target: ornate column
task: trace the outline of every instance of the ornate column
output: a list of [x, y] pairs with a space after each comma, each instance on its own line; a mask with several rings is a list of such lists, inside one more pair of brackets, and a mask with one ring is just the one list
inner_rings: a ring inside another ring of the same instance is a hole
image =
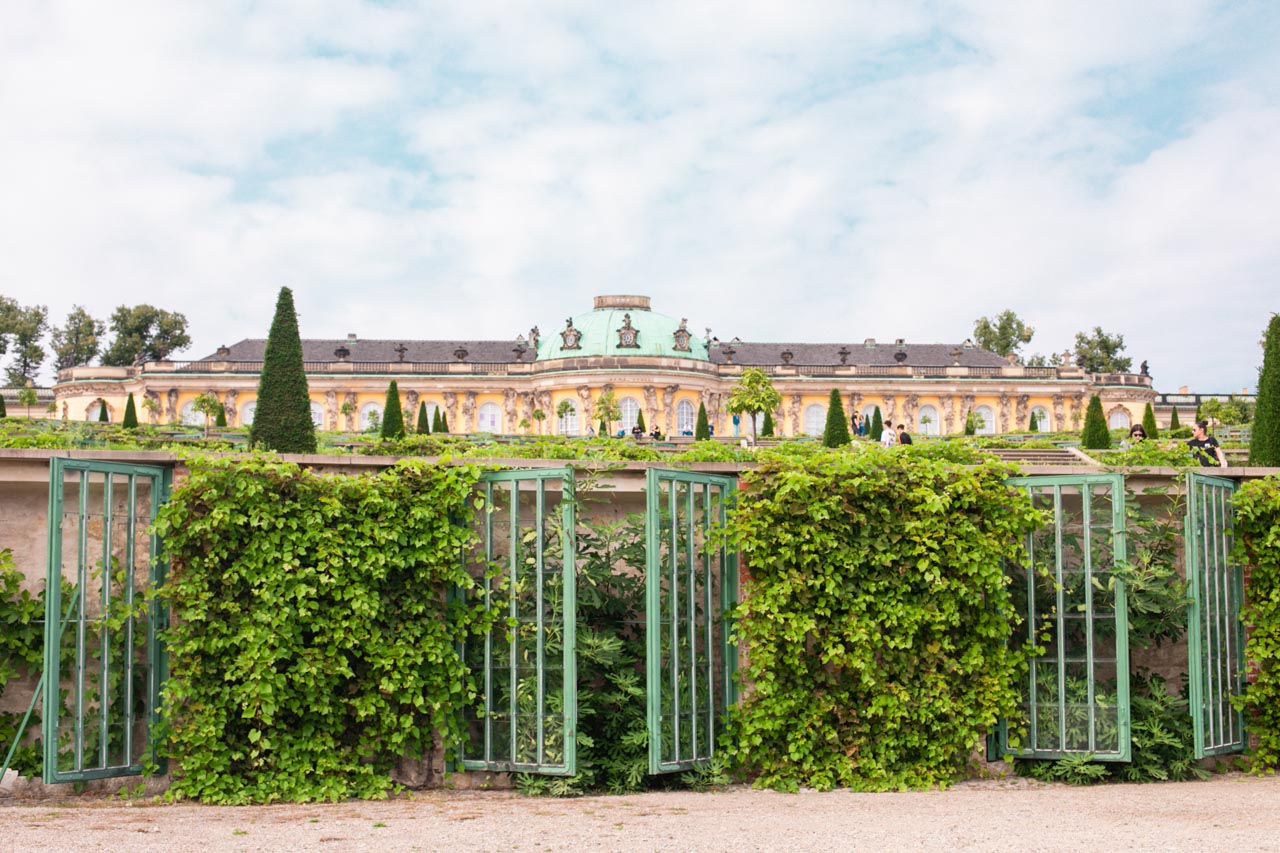
[[417, 424], [417, 416], [419, 405], [420, 396], [418, 391], [414, 390], [409, 390], [405, 396], [406, 410], [404, 414], [406, 429], [407, 432], [416, 432]]
[[915, 394], [908, 394], [905, 398], [904, 402], [902, 419], [905, 424], [908, 431], [915, 431], [915, 416], [919, 403], [919, 396]]
[[999, 400], [999, 432], [1004, 433], [1009, 431], [1009, 423], [1011, 412], [1011, 399], [1008, 393], [1001, 393]]
[[580, 430], [582, 434], [586, 434], [589, 428], [594, 432], [594, 412], [595, 406], [592, 398], [590, 386], [586, 385], [577, 386], [576, 392], [580, 400], [580, 414], [583, 419], [580, 424]]
[[339, 408], [336, 391], [330, 390], [324, 394], [325, 402], [326, 424], [330, 424], [329, 429], [338, 429]]
[[1023, 394], [1018, 396], [1016, 409], [1015, 424], [1015, 429], [1022, 429], [1024, 424], [1028, 424], [1029, 410], [1029, 395]]
[[897, 415], [896, 410], [896, 397], [892, 394], [886, 393], [882, 395], [884, 405], [883, 420], [883, 424], [886, 429], [890, 429], [896, 422]]
[[953, 395], [939, 395], [939, 401], [943, 410], [943, 416], [945, 428], [943, 434], [953, 434], [956, 420], [955, 401]]
[[802, 434], [801, 423], [801, 416], [802, 394], [792, 394], [789, 409], [792, 427], [792, 435], [797, 436]]
[[344, 394], [343, 405], [350, 404], [351, 408], [350, 413], [345, 415], [345, 429], [350, 432], [355, 431], [357, 427], [358, 410], [357, 408], [357, 395], [353, 392], [348, 392]]
[[675, 395], [679, 389], [679, 385], [667, 385], [663, 390], [663, 394], [662, 399], [664, 411], [664, 435], [669, 437], [674, 434], [675, 428], [675, 408], [674, 399]]
[[1065, 409], [1064, 405], [1065, 401], [1064, 395], [1060, 394], [1056, 394], [1052, 396], [1053, 416], [1052, 430], [1064, 430], [1066, 421], [1065, 418]]
[[465, 394], [462, 410], [463, 432], [470, 433], [476, 431], [475, 415], [476, 409], [476, 402], [477, 392], [468, 390]]
[[238, 426], [238, 410], [237, 401], [239, 391], [234, 389], [226, 392], [224, 402], [224, 409], [228, 425], [234, 426]]
[[167, 391], [167, 403], [165, 412], [168, 422], [172, 423], [178, 421], [178, 412], [177, 403], [179, 392], [177, 388], [172, 388]]
[[650, 430], [658, 426], [659, 412], [657, 398], [657, 390], [655, 386], [649, 385], [643, 388], [644, 405], [645, 409], [646, 424]]
[[518, 395], [516, 389], [512, 387], [507, 387], [503, 391], [504, 432], [508, 434], [514, 434], [517, 430], [517, 405]]
[[450, 430], [455, 430], [459, 429], [459, 423], [457, 419], [457, 410], [458, 406], [457, 393], [450, 391], [445, 391], [442, 395], [444, 401], [445, 415]]

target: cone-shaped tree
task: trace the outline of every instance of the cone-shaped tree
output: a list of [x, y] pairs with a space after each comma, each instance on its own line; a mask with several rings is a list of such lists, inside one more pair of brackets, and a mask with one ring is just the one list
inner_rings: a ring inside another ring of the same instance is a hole
[[219, 406], [216, 415], [215, 422], [215, 426], [221, 428], [227, 427], [226, 411], [225, 406]]
[[1169, 426], [1170, 431], [1180, 428], [1181, 425], [1179, 419], [1177, 408], [1175, 407], [1172, 409]]
[[447, 420], [447, 416], [442, 412], [440, 412], [440, 425], [439, 429], [433, 429], [433, 433], [449, 434], [450, 430]]
[[416, 432], [420, 434], [430, 434], [430, 424], [425, 403], [424, 401], [420, 403], [416, 421]]
[[598, 426], [598, 430], [597, 434], [601, 437], [608, 437], [609, 434], [607, 425], [603, 417], [599, 422]]
[[100, 407], [97, 420], [104, 423], [109, 422], [110, 420], [106, 405], [104, 400], [100, 400]]
[[1263, 363], [1258, 384], [1258, 393], [1253, 422], [1250, 446], [1249, 464], [1253, 466], [1280, 467], [1280, 314], [1272, 314], [1265, 337]]
[[637, 425], [640, 429], [641, 433], [647, 432], [647, 428], [645, 423], [643, 411], [642, 410], [638, 412], [637, 421]]
[[1158, 438], [1158, 429], [1152, 405], [1149, 401], [1145, 408], [1142, 420], [1142, 425], [1148, 439], [1154, 439]]
[[775, 427], [772, 410], [765, 410], [764, 417], [760, 432], [760, 437], [774, 437]]
[[127, 429], [136, 429], [138, 425], [135, 403], [133, 393], [130, 392], [127, 399], [122, 422], [123, 427]]
[[709, 440], [711, 436], [709, 423], [704, 403], [700, 403], [696, 421], [695, 434], [695, 440], [699, 441], [704, 440]]
[[284, 453], [315, 453], [316, 440], [295, 308], [291, 290], [284, 286], [280, 291], [265, 351], [263, 367], [258, 387], [257, 404], [251, 429], [251, 444]]
[[1082, 446], [1086, 449], [1108, 449], [1111, 444], [1110, 436], [1099, 396], [1095, 394], [1091, 398], [1087, 408], [1081, 440]]
[[438, 408], [433, 412], [432, 416], [431, 433], [440, 433], [443, 429], [443, 416], [441, 408]]
[[830, 393], [826, 421], [823, 434], [823, 446], [831, 448], [845, 446], [852, 442], [839, 391], [833, 388]]
[[1038, 432], [1039, 430], [1037, 411], [1032, 411], [1029, 419], [1028, 432]]
[[0, 396], [0, 418], [4, 418], [8, 416], [7, 415], [5, 404], [3, 396]]
[[405, 428], [403, 414], [396, 380], [391, 380], [386, 393], [383, 418], [381, 425], [380, 438], [385, 439], [396, 439], [403, 438], [405, 434]]
[[871, 426], [868, 431], [868, 437], [874, 441], [880, 441], [884, 429], [880, 407], [876, 406], [873, 412]]

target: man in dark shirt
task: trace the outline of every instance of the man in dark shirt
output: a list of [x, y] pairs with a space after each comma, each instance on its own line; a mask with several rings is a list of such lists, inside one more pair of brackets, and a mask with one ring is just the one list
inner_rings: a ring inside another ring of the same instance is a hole
[[1193, 437], [1187, 442], [1194, 456], [1199, 462], [1202, 467], [1227, 466], [1225, 455], [1216, 438], [1207, 434], [1208, 420], [1203, 419], [1196, 422], [1193, 427]]
[[906, 431], [905, 424], [897, 424], [897, 437], [899, 445], [909, 445], [913, 443], [911, 436]]

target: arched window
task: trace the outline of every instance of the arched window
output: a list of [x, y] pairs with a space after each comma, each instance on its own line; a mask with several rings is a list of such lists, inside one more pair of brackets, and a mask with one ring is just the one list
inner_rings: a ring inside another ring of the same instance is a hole
[[360, 407], [359, 414], [359, 426], [362, 431], [368, 430], [372, 428], [375, 422], [380, 425], [382, 417], [382, 408], [381, 404], [374, 402], [369, 402]]
[[194, 401], [189, 401], [181, 407], [179, 418], [181, 423], [185, 425], [204, 425], [206, 421], [206, 415], [202, 412], [196, 411]]
[[1037, 431], [1044, 432], [1048, 432], [1052, 431], [1052, 426], [1048, 410], [1042, 406], [1032, 407], [1031, 416], [1035, 418]]
[[983, 405], [975, 408], [973, 412], [976, 421], [975, 428], [975, 433], [981, 435], [990, 435], [995, 434], [996, 428], [994, 412], [990, 406]]
[[620, 424], [619, 428], [625, 433], [629, 434], [631, 430], [637, 423], [640, 410], [639, 402], [635, 399], [630, 397], [626, 397], [619, 400], [620, 420]]
[[679, 435], [693, 435], [696, 426], [695, 419], [695, 409], [691, 402], [687, 400], [682, 400], [677, 404], [676, 415], [676, 430]]
[[312, 402], [310, 405], [311, 416], [314, 426], [320, 429], [325, 428], [325, 415], [323, 405], [317, 402]]
[[576, 405], [572, 401], [564, 400], [568, 405], [564, 413], [559, 419], [559, 425], [558, 430], [559, 434], [564, 435], [575, 436], [579, 435], [579, 424], [578, 411]]
[[500, 433], [501, 409], [496, 403], [489, 402], [481, 405], [478, 411], [476, 428], [478, 432]]
[[[429, 430], [433, 427], [435, 420], [435, 413], [438, 407], [436, 403], [428, 401], [420, 401], [420, 405], [425, 405], [426, 411], [426, 423]], [[413, 426], [416, 431], [418, 410], [411, 413], [407, 413], [406, 422], [406, 427]]]
[[240, 423], [244, 426], [252, 425], [256, 410], [256, 400], [247, 403], [242, 406], [240, 410]]
[[820, 404], [811, 404], [804, 409], [804, 430], [805, 434], [815, 436], [821, 436], [825, 430], [826, 412], [826, 407]]
[[940, 428], [938, 411], [933, 405], [924, 405], [918, 410], [917, 421], [917, 429], [919, 434], [929, 436], [935, 436], [940, 434]]
[[1109, 428], [1114, 429], [1128, 429], [1131, 424], [1130, 416], [1128, 411], [1122, 407], [1118, 407], [1111, 412], [1108, 422]]

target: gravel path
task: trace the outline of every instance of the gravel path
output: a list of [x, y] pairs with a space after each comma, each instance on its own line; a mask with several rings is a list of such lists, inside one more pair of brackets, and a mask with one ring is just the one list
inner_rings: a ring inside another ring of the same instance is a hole
[[1280, 851], [1280, 777], [1259, 778], [1232, 774], [1201, 782], [1079, 788], [1015, 780], [967, 782], [946, 791], [876, 794], [838, 792], [789, 795], [737, 787], [715, 793], [665, 793], [566, 800], [533, 799], [506, 792], [424, 792], [389, 801], [229, 808], [79, 799], [55, 804], [0, 800], [0, 850], [203, 850], [497, 850], [652, 851], [1015, 850], [1179, 850]]

